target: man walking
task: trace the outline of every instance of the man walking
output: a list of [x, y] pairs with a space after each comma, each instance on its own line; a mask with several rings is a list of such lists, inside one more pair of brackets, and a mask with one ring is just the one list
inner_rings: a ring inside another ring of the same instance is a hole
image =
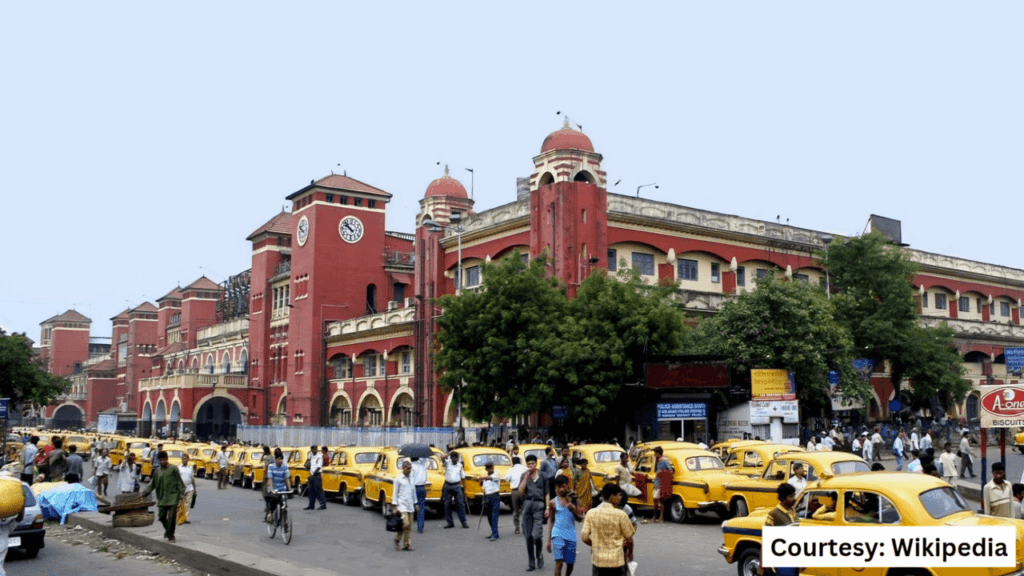
[[[411, 544], [411, 535], [413, 516], [415, 504], [415, 487], [411, 479], [412, 465], [407, 459], [402, 466], [402, 474], [393, 480], [393, 493], [392, 498], [393, 512], [402, 515], [402, 531], [396, 534], [394, 542], [396, 550], [412, 551]], [[404, 546], [399, 545], [404, 537]]]
[[922, 437], [920, 441], [920, 452], [926, 452], [928, 449], [933, 448], [933, 443], [931, 435], [931, 431], [929, 428]]
[[64, 481], [64, 476], [67, 470], [67, 458], [66, 454], [62, 448], [62, 439], [56, 436], [52, 441], [53, 448], [47, 458], [48, 470], [47, 477], [47, 481], [52, 482]]
[[901, 471], [903, 467], [904, 449], [904, 444], [905, 432], [901, 429], [893, 443], [892, 451], [896, 458], [896, 470]]
[[993, 479], [985, 486], [982, 493], [983, 499], [983, 513], [993, 516], [1009, 518], [1013, 518], [1012, 504], [1014, 499], [1011, 484], [1005, 481], [1005, 468], [1002, 462], [994, 462], [991, 467]]
[[218, 489], [226, 489], [228, 485], [228, 466], [229, 466], [227, 450], [228, 446], [227, 444], [223, 444], [221, 451], [218, 455], [217, 459], [218, 467]]
[[411, 476], [415, 489], [417, 533], [423, 534], [425, 523], [425, 508], [427, 473], [426, 459], [416, 458], [411, 458], [412, 471]]
[[459, 453], [453, 451], [445, 461], [445, 483], [442, 490], [442, 496], [444, 504], [446, 523], [445, 528], [454, 528], [452, 513], [453, 500], [457, 510], [459, 519], [463, 528], [470, 528], [465, 518], [464, 499], [464, 484], [465, 474], [463, 465], [459, 460]]
[[23, 470], [21, 474], [21, 480], [31, 485], [34, 479], [34, 461], [38, 452], [38, 448], [39, 436], [32, 435], [27, 445], [26, 443], [22, 450], [22, 458]]
[[108, 491], [109, 477], [111, 470], [111, 462], [106, 448], [100, 449], [99, 456], [93, 462], [94, 474], [97, 480], [96, 485], [96, 491], [97, 495], [106, 496]]
[[970, 444], [969, 437], [969, 432], [964, 431], [959, 446], [961, 462], [960, 467], [960, 478], [964, 478], [964, 473], [969, 472], [971, 478], [976, 478], [973, 469], [973, 455]]
[[555, 561], [555, 576], [561, 576], [562, 566], [566, 564], [566, 576], [571, 576], [576, 558], [576, 542], [575, 521], [584, 519], [583, 517], [568, 497], [569, 491], [569, 479], [563, 476], [555, 479], [556, 497], [548, 503], [548, 540], [547, 549]]
[[526, 467], [522, 464], [520, 456], [512, 456], [513, 466], [509, 468], [503, 479], [508, 482], [511, 491], [510, 502], [513, 514], [514, 534], [520, 536], [520, 522], [524, 498], [518, 489], [521, 481], [526, 471]]
[[519, 485], [519, 490], [524, 499], [523, 506], [522, 531], [525, 536], [529, 562], [527, 571], [532, 571], [538, 568], [543, 568], [543, 554], [542, 550], [543, 538], [544, 513], [546, 505], [548, 479], [537, 467], [537, 459], [535, 455], [531, 454], [526, 457], [526, 470]]
[[322, 480], [323, 458], [319, 453], [319, 448], [315, 445], [310, 447], [309, 464], [310, 475], [307, 481], [307, 493], [309, 504], [303, 510], [314, 510], [316, 502], [319, 502], [319, 509], [322, 510], [326, 509], [326, 500], [322, 485]]
[[884, 442], [880, 433], [880, 429], [876, 427], [871, 439], [874, 461], [881, 462], [881, 453], [884, 447]]
[[171, 542], [176, 542], [175, 533], [177, 522], [177, 507], [185, 491], [185, 487], [177, 466], [169, 466], [167, 452], [161, 450], [156, 453], [160, 468], [154, 470], [153, 477], [149, 487], [143, 493], [144, 498], [155, 490], [157, 494], [157, 502], [159, 513], [159, 519], [165, 530], [164, 537]]
[[626, 563], [624, 547], [631, 544], [635, 530], [626, 513], [618, 507], [625, 496], [621, 488], [616, 483], [606, 483], [602, 491], [604, 502], [599, 506], [589, 511], [584, 520], [581, 536], [583, 542], [592, 548], [591, 557], [594, 576], [619, 576], [625, 573]]
[[489, 522], [491, 530], [491, 534], [486, 538], [491, 541], [495, 541], [499, 538], [498, 529], [498, 523], [500, 507], [500, 496], [499, 492], [500, 488], [501, 476], [494, 471], [494, 465], [492, 461], [488, 460], [485, 465], [485, 474], [481, 479], [484, 495], [483, 509], [482, 513], [486, 514], [489, 512]]

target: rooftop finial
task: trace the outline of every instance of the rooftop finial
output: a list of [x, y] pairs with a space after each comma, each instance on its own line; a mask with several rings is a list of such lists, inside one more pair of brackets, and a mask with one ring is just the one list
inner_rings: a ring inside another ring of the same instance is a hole
[[567, 116], [563, 116], [563, 128], [568, 128], [570, 127], [569, 122], [570, 122], [568, 117]]
[[447, 163], [445, 166], [444, 175], [445, 177], [449, 177], [449, 169]]

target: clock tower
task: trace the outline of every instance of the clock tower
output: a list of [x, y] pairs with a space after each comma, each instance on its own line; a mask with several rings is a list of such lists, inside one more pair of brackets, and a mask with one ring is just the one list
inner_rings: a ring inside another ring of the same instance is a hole
[[[385, 207], [393, 195], [345, 175], [330, 174], [289, 195], [292, 206], [293, 237], [286, 281], [275, 276], [269, 284], [287, 286], [287, 302], [272, 321], [271, 333], [280, 366], [278, 384], [285, 386], [285, 425], [326, 425], [328, 389], [325, 371], [324, 344], [325, 323], [378, 313], [387, 309], [391, 285], [380, 259], [370, 255], [383, 255], [386, 250]], [[279, 400], [271, 410], [278, 415], [282, 404]], [[280, 398], [280, 394], [270, 393], [271, 398]]]

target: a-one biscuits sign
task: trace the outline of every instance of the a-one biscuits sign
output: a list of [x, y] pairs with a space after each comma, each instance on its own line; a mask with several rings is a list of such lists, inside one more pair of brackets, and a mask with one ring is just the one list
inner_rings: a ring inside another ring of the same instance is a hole
[[984, 409], [996, 416], [1011, 417], [1024, 415], [1024, 389], [1012, 387], [1002, 387], [986, 394], [982, 397], [981, 402]]

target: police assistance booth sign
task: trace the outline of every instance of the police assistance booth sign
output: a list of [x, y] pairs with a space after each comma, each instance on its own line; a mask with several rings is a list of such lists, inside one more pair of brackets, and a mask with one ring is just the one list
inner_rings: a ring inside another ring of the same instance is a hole
[[1008, 428], [1024, 426], [1024, 387], [1018, 386], [981, 386], [980, 414], [981, 428]]

